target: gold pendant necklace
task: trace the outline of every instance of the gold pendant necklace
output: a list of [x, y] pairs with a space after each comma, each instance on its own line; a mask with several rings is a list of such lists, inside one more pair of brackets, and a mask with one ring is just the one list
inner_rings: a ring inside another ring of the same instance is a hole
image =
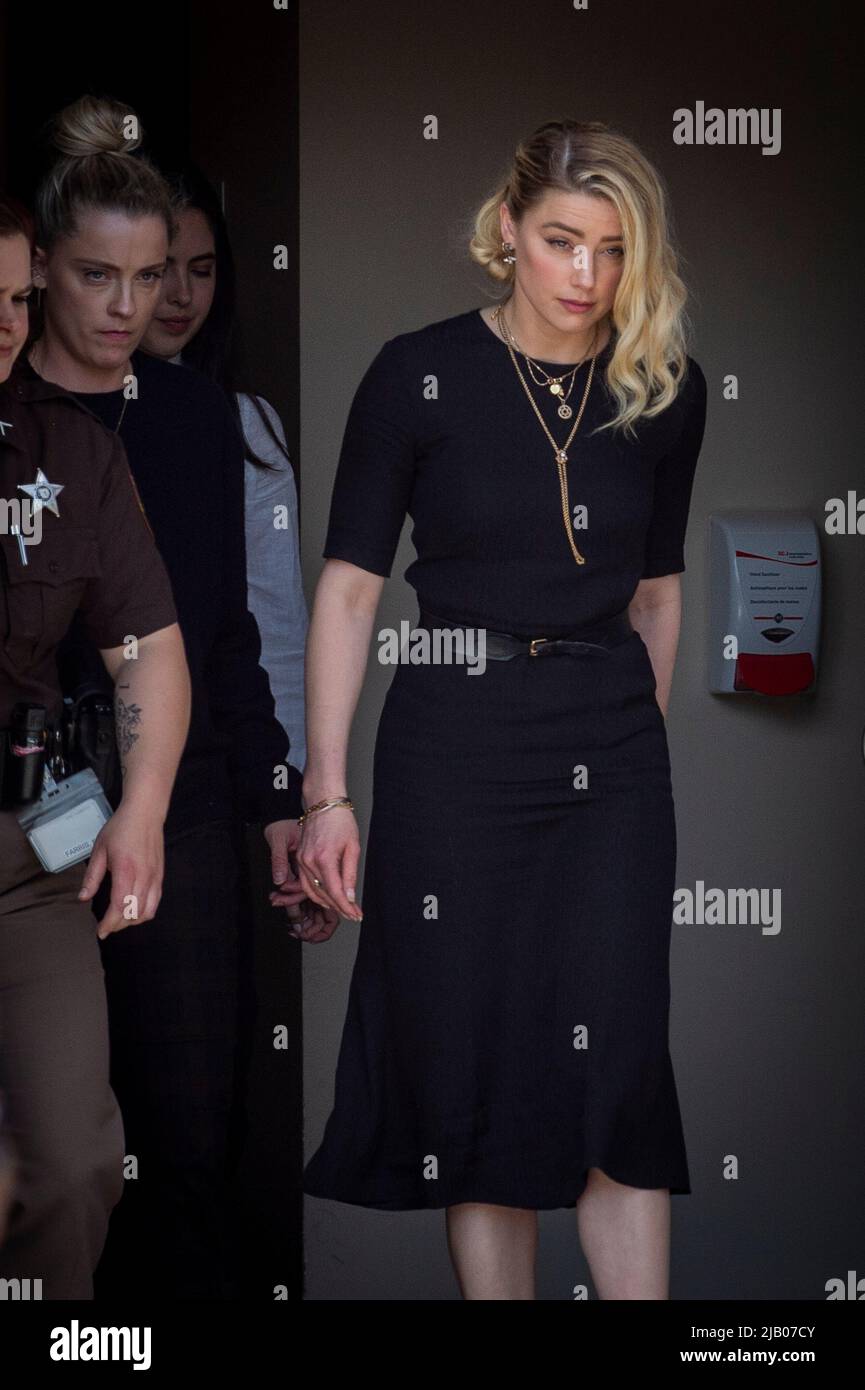
[[[510, 341], [516, 351], [521, 352], [526, 362], [532, 381], [539, 386], [545, 386], [555, 397], [560, 398], [557, 413], [561, 419], [570, 419], [573, 413], [572, 409], [567, 403], [574, 386], [576, 373], [586, 359], [589, 349], [568, 373], [558, 376], [549, 375], [539, 364], [520, 348], [514, 337], [510, 333]], [[563, 381], [570, 375], [570, 383], [566, 392], [563, 391]], [[540, 381], [534, 373], [540, 374]]]
[[533, 368], [542, 371], [532, 360], [526, 357], [529, 374], [536, 385], [547, 387], [553, 396], [560, 398], [557, 413], [561, 419], [568, 419], [572, 417], [573, 411], [567, 402], [573, 389], [575, 373], [581, 362], [572, 371], [570, 385], [565, 393], [562, 385], [565, 377], [551, 377], [544, 373], [545, 379], [538, 381], [534, 374]]
[[[504, 305], [499, 305], [490, 316], [497, 322], [526, 395], [554, 451], [558, 472], [563, 516], [567, 538], [576, 562], [580, 565], [585, 564], [585, 559], [578, 550], [573, 539], [566, 470], [568, 459], [567, 452], [580, 424], [590, 391], [595, 367], [595, 354], [591, 356], [586, 384], [576, 420], [564, 445], [560, 447], [552, 435], [534, 399], [517, 361], [515, 350], [516, 344], [505, 322], [502, 312]], [[555, 395], [561, 391], [562, 378], [551, 378], [550, 391]], [[596, 325], [591, 346], [593, 350], [597, 339], [598, 329]], [[585, 358], [572, 369], [575, 373]], [[573, 412], [564, 401], [569, 415]], [[531, 359], [524, 354], [528, 363]], [[558, 391], [553, 389], [557, 385]]]

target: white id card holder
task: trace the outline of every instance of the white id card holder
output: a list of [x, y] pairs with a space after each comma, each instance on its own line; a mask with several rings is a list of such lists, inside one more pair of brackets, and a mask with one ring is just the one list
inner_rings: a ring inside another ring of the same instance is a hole
[[41, 797], [18, 814], [17, 818], [43, 868], [52, 873], [59, 872], [90, 857], [97, 834], [113, 813], [95, 772], [88, 768], [58, 783], [46, 769]]

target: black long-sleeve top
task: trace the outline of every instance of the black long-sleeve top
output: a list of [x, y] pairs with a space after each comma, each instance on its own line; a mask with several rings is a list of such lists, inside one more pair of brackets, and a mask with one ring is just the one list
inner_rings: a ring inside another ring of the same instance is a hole
[[[291, 764], [286, 733], [276, 718], [268, 677], [260, 662], [260, 635], [248, 607], [244, 513], [244, 456], [241, 436], [225, 394], [199, 372], [136, 352], [131, 359], [139, 395], [128, 400], [119, 431], [140, 496], [171, 582], [191, 676], [192, 700], [190, 731], [178, 771], [165, 828], [167, 836], [208, 821], [236, 816], [261, 824], [301, 814], [301, 772]], [[124, 403], [123, 390], [104, 393], [75, 393], [77, 399], [113, 430], [118, 424]]]

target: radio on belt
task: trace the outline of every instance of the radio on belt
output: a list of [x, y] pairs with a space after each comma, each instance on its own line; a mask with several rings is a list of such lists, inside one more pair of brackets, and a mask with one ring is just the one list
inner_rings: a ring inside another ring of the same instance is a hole
[[772, 511], [729, 510], [712, 515], [709, 520], [710, 580], [709, 689], [716, 693], [757, 693], [765, 695], [786, 695], [813, 691], [816, 681], [821, 614], [821, 563], [818, 528], [812, 519], [801, 514]]

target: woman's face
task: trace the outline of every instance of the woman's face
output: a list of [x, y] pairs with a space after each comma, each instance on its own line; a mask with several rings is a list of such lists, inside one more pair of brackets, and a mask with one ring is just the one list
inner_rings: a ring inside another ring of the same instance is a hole
[[15, 360], [25, 342], [28, 331], [28, 315], [27, 302], [31, 289], [31, 259], [30, 248], [24, 235], [15, 235], [0, 237], [0, 383], [8, 379]]
[[34, 265], [34, 282], [47, 290], [45, 305], [45, 337], [51, 353], [61, 352], [80, 366], [106, 372], [121, 369], [132, 352], [139, 344], [155, 308], [168, 250], [168, 233], [163, 219], [155, 215], [135, 217], [119, 211], [91, 209], [79, 213], [75, 235], [59, 238], [47, 255], [38, 249]]
[[206, 217], [198, 208], [187, 208], [177, 216], [178, 230], [170, 245], [168, 261], [157, 306], [142, 343], [146, 351], [159, 357], [170, 358], [181, 352], [201, 328], [211, 309], [215, 289], [216, 263], [215, 240]]
[[592, 195], [551, 192], [538, 204], [527, 210], [519, 225], [513, 222], [505, 204], [501, 210], [502, 237], [515, 247], [516, 292], [520, 292], [554, 332], [590, 333], [611, 311], [623, 270], [624, 250], [621, 224], [617, 211], [609, 200]]

